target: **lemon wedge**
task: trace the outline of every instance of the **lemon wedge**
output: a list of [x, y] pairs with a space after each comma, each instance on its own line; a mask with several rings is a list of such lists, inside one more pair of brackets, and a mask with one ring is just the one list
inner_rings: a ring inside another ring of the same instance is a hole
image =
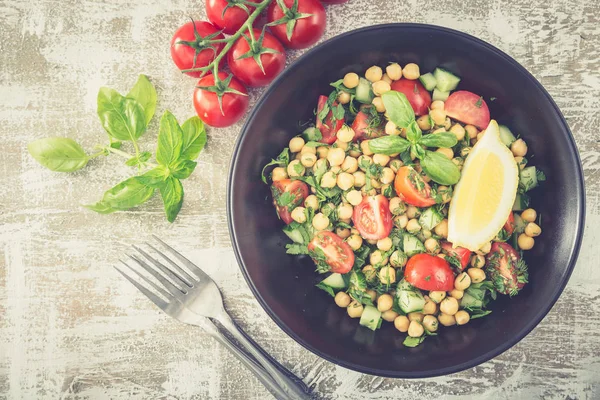
[[455, 187], [449, 210], [448, 223], [448, 240], [456, 246], [464, 247], [472, 251], [478, 250], [495, 237], [505, 224], [510, 213], [516, 196], [519, 179], [519, 170], [513, 155], [500, 139], [498, 123], [493, 119], [482, 135], [481, 139], [474, 145], [465, 162], [462, 171], [460, 180]]

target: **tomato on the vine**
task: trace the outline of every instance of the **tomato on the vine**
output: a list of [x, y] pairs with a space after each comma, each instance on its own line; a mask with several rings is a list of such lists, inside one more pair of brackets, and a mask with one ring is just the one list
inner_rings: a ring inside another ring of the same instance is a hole
[[397, 172], [394, 183], [395, 190], [399, 197], [409, 204], [419, 207], [428, 207], [433, 205], [437, 202], [431, 197], [431, 188], [413, 168], [409, 166], [402, 166]]
[[[212, 40], [225, 38], [211, 23], [203, 21], [193, 21], [185, 24], [178, 28], [171, 40], [170, 49], [172, 60], [181, 71], [190, 69], [206, 67], [214, 60], [216, 55], [223, 49], [226, 43], [211, 43]], [[191, 76], [198, 77], [202, 74], [200, 71], [184, 72]]]
[[207, 17], [211, 22], [225, 33], [230, 35], [236, 33], [246, 21], [249, 15], [254, 11], [255, 7], [246, 4], [248, 1], [256, 4], [259, 0], [246, 0], [242, 1], [238, 0], [206, 0], [205, 4]]
[[284, 69], [286, 57], [284, 48], [278, 40], [272, 35], [264, 30], [254, 29], [251, 36], [249, 31], [237, 40], [227, 54], [228, 65], [235, 76], [247, 86], [258, 87], [267, 85]]
[[316, 43], [323, 34], [326, 26], [326, 14], [323, 5], [317, 0], [281, 0], [286, 9], [282, 9], [277, 1], [273, 1], [270, 5], [267, 11], [267, 17], [272, 33], [287, 47], [295, 49], [300, 49], [308, 47]]
[[248, 107], [249, 101], [246, 89], [243, 84], [232, 75], [229, 75], [225, 72], [218, 72], [218, 82], [215, 83], [215, 78], [213, 74], [209, 74], [200, 79], [194, 93], [193, 101], [195, 109], [199, 117], [207, 124], [214, 127], [224, 127], [232, 125], [240, 119], [244, 114]]

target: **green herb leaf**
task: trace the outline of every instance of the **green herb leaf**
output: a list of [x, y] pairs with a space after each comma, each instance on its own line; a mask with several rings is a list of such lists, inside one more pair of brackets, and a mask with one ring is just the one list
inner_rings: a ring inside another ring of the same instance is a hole
[[207, 141], [206, 131], [203, 122], [196, 116], [195, 116], [185, 121], [181, 127], [183, 134], [182, 148], [180, 157], [189, 160], [195, 160], [203, 149]]
[[165, 166], [171, 166], [175, 164], [179, 158], [181, 154], [183, 142], [183, 132], [176, 119], [169, 111], [165, 111], [161, 119], [158, 137], [158, 143], [156, 153], [156, 160], [161, 164]]
[[150, 152], [145, 151], [140, 153], [138, 157], [133, 157], [127, 160], [125, 164], [129, 166], [138, 166], [136, 165], [142, 166], [145, 162], [149, 160], [152, 155]]
[[369, 140], [368, 145], [370, 149], [373, 153], [389, 155], [393, 154], [400, 153], [407, 150], [410, 146], [410, 142], [403, 138], [399, 136], [385, 136]]
[[407, 139], [413, 144], [421, 143], [420, 142], [422, 136], [422, 132], [421, 130], [415, 121], [413, 121], [408, 125], [407, 130]]
[[153, 84], [151, 83], [146, 75], [140, 74], [136, 83], [127, 95], [126, 97], [135, 100], [143, 107], [144, 111], [146, 127], [149, 124], [156, 110], [157, 96], [156, 90]]
[[338, 104], [337, 106], [333, 108], [333, 115], [336, 120], [343, 120], [345, 115], [345, 110], [342, 104]]
[[89, 205], [85, 205], [85, 207], [100, 214], [109, 214], [113, 212], [117, 211], [104, 202], [103, 201], [99, 201], [99, 202]]
[[323, 290], [333, 297], [335, 297], [335, 293], [333, 289], [329, 286], [320, 282], [314, 286]]
[[107, 213], [112, 211], [125, 210], [139, 205], [147, 201], [154, 194], [154, 188], [145, 185], [138, 180], [137, 177], [132, 177], [118, 184], [104, 193], [102, 201], [93, 205], [85, 206], [95, 211], [103, 210]]
[[286, 244], [286, 252], [287, 254], [296, 255], [305, 255], [309, 254], [309, 252], [307, 246], [305, 245], [300, 244], [296, 243], [292, 243], [290, 244]]
[[30, 154], [43, 166], [53, 171], [62, 172], [74, 172], [86, 166], [89, 158], [81, 146], [73, 140], [68, 138], [47, 138], [39, 139], [29, 143], [27, 147]]
[[273, 159], [263, 167], [261, 174], [261, 178], [264, 184], [268, 183], [267, 182], [265, 174], [265, 170], [270, 166], [276, 165], [278, 166], [287, 167], [290, 161], [290, 157], [289, 148], [284, 148], [284, 150], [280, 153], [276, 159]]
[[159, 188], [167, 178], [169, 175], [169, 170], [165, 167], [160, 165], [146, 172], [142, 175], [136, 177], [137, 180], [144, 185], [155, 188]]
[[426, 336], [414, 337], [407, 336], [402, 344], [406, 347], [412, 347], [410, 348], [416, 347], [420, 344], [425, 340]]
[[382, 95], [383, 102], [389, 119], [399, 128], [407, 128], [415, 119], [414, 111], [407, 98], [404, 94], [396, 91], [388, 91]]
[[99, 90], [97, 101], [97, 112], [103, 127], [112, 138], [125, 141], [135, 141], [146, 131], [146, 118], [143, 106], [136, 100], [129, 98], [123, 96], [113, 89], [104, 87]]
[[457, 144], [457, 140], [456, 136], [452, 133], [446, 132], [441, 132], [439, 133], [434, 133], [423, 136], [419, 139], [419, 144], [429, 147], [444, 148], [451, 148]]
[[189, 160], [184, 159], [176, 162], [171, 168], [172, 176], [178, 179], [185, 179], [189, 177], [194, 170], [197, 164], [197, 162]]
[[486, 316], [493, 312], [490, 310], [476, 309], [472, 309], [474, 310], [470, 310], [470, 318], [471, 320], [484, 317], [485, 316]]
[[425, 151], [425, 154], [420, 163], [423, 170], [433, 181], [443, 185], [453, 185], [457, 183], [460, 178], [460, 172], [457, 166], [443, 154], [429, 151]]
[[163, 202], [166, 215], [169, 222], [173, 222], [177, 216], [181, 208], [183, 200], [183, 188], [180, 180], [170, 175], [160, 187], [160, 192]]

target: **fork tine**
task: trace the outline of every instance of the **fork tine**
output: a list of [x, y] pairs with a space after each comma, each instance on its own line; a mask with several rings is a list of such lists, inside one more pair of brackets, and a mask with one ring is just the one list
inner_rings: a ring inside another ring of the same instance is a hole
[[170, 294], [164, 289], [159, 286], [142, 274], [122, 260], [120, 258], [119, 260], [120, 262], [127, 267], [138, 276], [138, 277], [149, 285], [161, 295], [169, 300], [172, 299], [172, 295]]
[[177, 271], [187, 282], [189, 287], [193, 287], [193, 283], [195, 282], [194, 278], [191, 276], [176, 263], [164, 254], [164, 253], [157, 249], [149, 243], [145, 241], [145, 244], [155, 251], [158, 254], [171, 265], [171, 267]]
[[164, 277], [159, 273], [151, 266], [147, 263], [136, 256], [127, 254], [128, 257], [130, 258], [158, 280], [166, 289], [170, 294], [174, 296], [180, 296], [183, 292], [169, 281], [169, 280]]
[[[159, 297], [143, 286], [136, 281], [127, 274], [116, 267], [113, 267], [122, 275], [141, 292], [149, 299], [159, 308], [164, 311], [168, 307], [168, 303], [167, 303]], [[130, 270], [134, 270], [133, 269], [124, 263]]]
[[145, 257], [149, 261], [157, 268], [161, 271], [168, 277], [177, 285], [181, 286], [183, 292], [187, 292], [187, 288], [193, 285], [189, 284], [178, 275], [166, 266], [153, 257], [141, 248], [133, 244], [132, 247]]
[[212, 281], [212, 279], [200, 268], [174, 249], [159, 238], [155, 235], [151, 236], [160, 243], [180, 261], [192, 271], [198, 278], [202, 279], [206, 279]]

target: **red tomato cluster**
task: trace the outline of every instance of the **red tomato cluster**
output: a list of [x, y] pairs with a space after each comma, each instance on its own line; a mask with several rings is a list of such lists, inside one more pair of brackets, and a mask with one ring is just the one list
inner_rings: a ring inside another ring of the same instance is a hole
[[[326, 24], [326, 16], [323, 4], [341, 4], [348, 0], [284, 0], [280, 3], [273, 0], [268, 5], [262, 0], [247, 0], [257, 5], [254, 7], [238, 0], [206, 0], [205, 4], [208, 21], [191, 21], [181, 26], [175, 33], [170, 44], [171, 57], [178, 68], [183, 72], [193, 77], [200, 78], [194, 93], [193, 102], [198, 115], [208, 126], [225, 127], [235, 123], [244, 115], [249, 103], [246, 87], [259, 87], [269, 85], [285, 67], [286, 55], [285, 48], [300, 49], [311, 46], [319, 40], [324, 32]], [[266, 25], [258, 28], [254, 14], [257, 8], [266, 7]], [[212, 68], [211, 64], [218, 58], [218, 68]], [[227, 66], [232, 74], [225, 72]], [[233, 36], [228, 38], [224, 34]], [[215, 78], [215, 71], [219, 72]]]

